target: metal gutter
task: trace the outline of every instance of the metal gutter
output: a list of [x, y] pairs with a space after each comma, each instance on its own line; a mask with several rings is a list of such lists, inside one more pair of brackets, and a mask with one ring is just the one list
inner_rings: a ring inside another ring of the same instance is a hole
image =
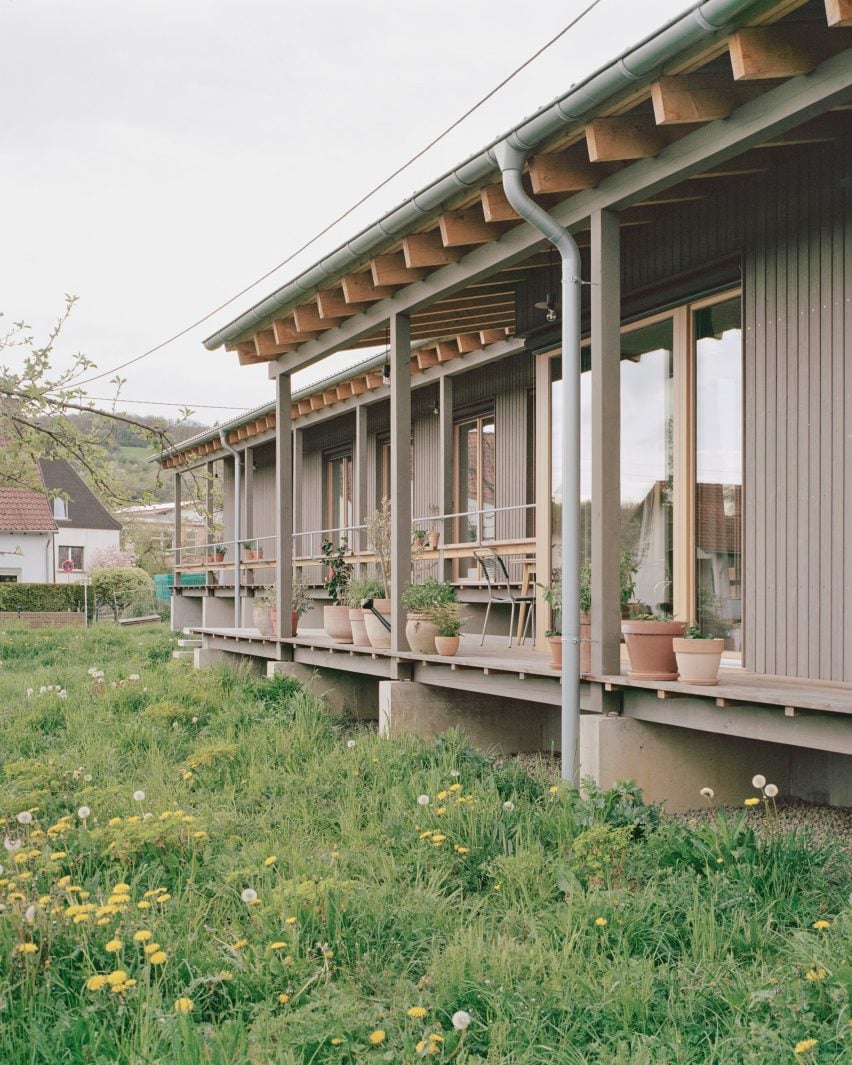
[[599, 69], [461, 164], [418, 192], [312, 266], [203, 341], [209, 351], [247, 336], [276, 315], [305, 300], [367, 261], [388, 244], [435, 215], [443, 205], [461, 191], [476, 189], [499, 171], [494, 148], [503, 143], [528, 152], [570, 126], [588, 118], [609, 99], [630, 88], [679, 54], [723, 30], [730, 32], [738, 19], [751, 9], [761, 6], [761, 0], [702, 0], [608, 64]]

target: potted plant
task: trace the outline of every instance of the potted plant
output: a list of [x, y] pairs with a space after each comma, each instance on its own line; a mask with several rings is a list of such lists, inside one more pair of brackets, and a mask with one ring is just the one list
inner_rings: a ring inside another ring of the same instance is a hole
[[374, 600], [381, 599], [384, 590], [382, 580], [376, 575], [358, 578], [349, 582], [346, 592], [346, 600], [352, 632], [353, 642], [356, 646], [370, 646], [371, 642], [365, 625], [364, 612], [361, 605], [364, 600]]
[[632, 554], [627, 551], [622, 551], [620, 558], [621, 613], [622, 619], [628, 619], [634, 613], [635, 595], [635, 578], [638, 568]]
[[324, 586], [332, 602], [323, 608], [323, 618], [325, 631], [333, 640], [343, 643], [351, 643], [353, 638], [348, 606], [346, 602], [346, 590], [351, 576], [352, 568], [345, 558], [348, 544], [344, 536], [336, 547], [331, 540], [323, 539], [321, 546], [322, 560], [325, 569]]
[[682, 637], [673, 638], [673, 645], [680, 681], [686, 684], [701, 685], [714, 685], [718, 683], [718, 674], [725, 642], [723, 638], [715, 637], [711, 634], [702, 632], [697, 626], [691, 624]]
[[580, 674], [590, 674], [591, 668], [591, 562], [586, 559], [580, 570], [580, 660]]
[[630, 661], [629, 676], [648, 680], [676, 680], [678, 676], [677, 664], [673, 648], [673, 640], [684, 635], [686, 624], [661, 614], [644, 614], [621, 622]]
[[214, 562], [220, 562], [224, 561], [226, 552], [226, 545], [222, 544], [216, 544], [214, 547]]
[[275, 636], [277, 618], [276, 603], [276, 591], [273, 586], [256, 592], [253, 599], [252, 609], [254, 625], [263, 637], [270, 638]]
[[308, 585], [301, 577], [294, 574], [291, 589], [292, 635], [297, 635], [299, 619], [310, 610], [313, 604], [313, 599]]
[[[368, 517], [365, 524], [368, 543], [375, 554], [379, 565], [379, 577], [382, 587], [382, 597], [373, 599], [372, 610], [364, 609], [363, 614], [364, 622], [372, 647], [386, 649], [390, 647], [391, 641], [389, 628], [391, 612], [391, 603], [388, 597], [391, 579], [390, 555], [391, 551], [391, 506], [389, 498], [385, 497], [381, 501], [378, 510]], [[374, 614], [373, 609], [387, 620], [387, 626]]]
[[[542, 597], [551, 609], [552, 621], [556, 621], [557, 616], [561, 614], [562, 598], [561, 582], [554, 580], [550, 586], [539, 585], [542, 591]], [[562, 638], [561, 625], [547, 630], [545, 634], [549, 644], [551, 656], [550, 668], [562, 670]]]
[[437, 634], [437, 625], [431, 620], [429, 612], [434, 608], [456, 600], [455, 588], [448, 582], [440, 581], [434, 578], [429, 578], [422, 583], [408, 582], [403, 595], [403, 604], [408, 613], [405, 634], [411, 651], [420, 654], [436, 654], [435, 638]]
[[257, 559], [260, 559], [264, 556], [262, 550], [258, 550], [257, 541], [252, 539], [242, 541], [242, 545], [244, 552], [244, 561], [253, 561]]
[[455, 599], [438, 604], [426, 612], [429, 619], [436, 627], [437, 631], [435, 638], [436, 654], [443, 656], [452, 657], [457, 653], [460, 641], [462, 618], [460, 605]]
[[429, 512], [432, 517], [431, 527], [428, 533], [428, 540], [430, 549], [437, 550], [439, 546], [441, 534], [440, 529], [440, 509], [438, 505], [434, 503], [429, 506]]
[[421, 550], [425, 549], [427, 542], [427, 532], [424, 528], [415, 527], [412, 531], [412, 544], [416, 550]]

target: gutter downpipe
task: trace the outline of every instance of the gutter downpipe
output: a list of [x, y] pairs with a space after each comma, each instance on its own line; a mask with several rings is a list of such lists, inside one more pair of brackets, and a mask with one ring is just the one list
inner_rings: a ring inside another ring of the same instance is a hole
[[562, 373], [561, 391], [562, 421], [562, 560], [561, 588], [562, 598], [561, 622], [562, 634], [561, 717], [561, 779], [579, 785], [580, 661], [579, 618], [580, 579], [579, 568], [580, 518], [580, 378], [581, 366], [580, 345], [581, 335], [580, 312], [581, 261], [578, 247], [571, 233], [557, 222], [525, 192], [522, 182], [522, 170], [527, 156], [524, 151], [504, 141], [495, 147], [494, 154], [501, 171], [504, 191], [510, 204], [518, 214], [544, 235], [559, 251], [562, 263], [562, 306], [561, 329]]
[[228, 443], [225, 429], [220, 429], [219, 438], [223, 448], [233, 456], [235, 473], [234, 482], [234, 520], [235, 542], [235, 587], [234, 628], [241, 629], [240, 560], [241, 534], [241, 454]]

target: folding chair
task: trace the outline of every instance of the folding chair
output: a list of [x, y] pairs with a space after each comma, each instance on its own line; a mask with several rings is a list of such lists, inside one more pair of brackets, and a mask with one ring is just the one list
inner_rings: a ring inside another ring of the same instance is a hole
[[491, 605], [495, 603], [510, 605], [510, 617], [509, 648], [513, 644], [515, 611], [522, 604], [527, 604], [529, 608], [527, 612], [521, 637], [521, 644], [526, 638], [527, 630], [533, 617], [536, 598], [534, 594], [522, 595], [514, 591], [504, 559], [491, 548], [472, 552], [484, 574], [488, 589], [488, 600], [481, 637], [481, 647], [484, 641]]

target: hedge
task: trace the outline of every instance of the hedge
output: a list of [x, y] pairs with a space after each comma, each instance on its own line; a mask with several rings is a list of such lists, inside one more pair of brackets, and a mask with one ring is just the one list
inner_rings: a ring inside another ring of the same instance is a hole
[[84, 607], [84, 590], [82, 585], [73, 584], [22, 583], [4, 582], [0, 584], [0, 612], [61, 611], [82, 611]]

